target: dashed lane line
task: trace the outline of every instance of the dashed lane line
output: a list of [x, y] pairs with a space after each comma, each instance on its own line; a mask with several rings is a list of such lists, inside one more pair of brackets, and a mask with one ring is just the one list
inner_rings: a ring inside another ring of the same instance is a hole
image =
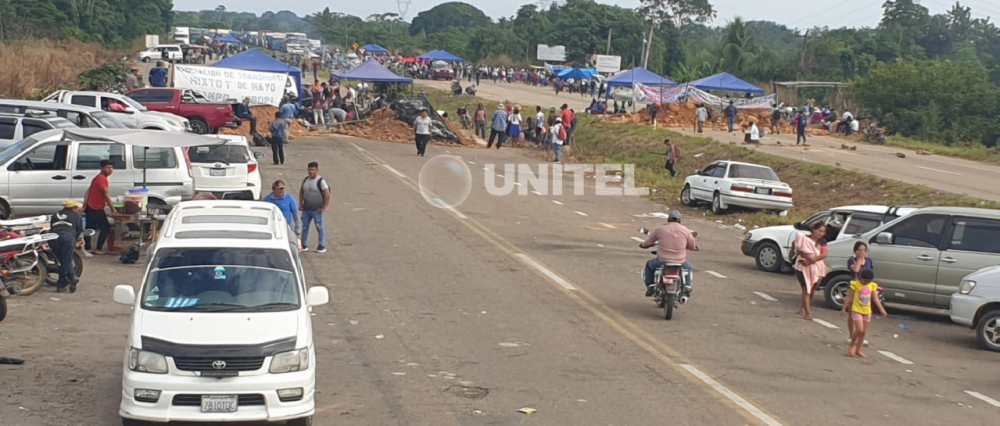
[[383, 164], [383, 168], [384, 167], [391, 172], [398, 176], [398, 177], [405, 178], [406, 176], [391, 166], [387, 164]]
[[364, 152], [365, 150], [352, 142], [350, 144], [359, 151]]
[[1000, 402], [987, 396], [975, 391], [965, 390], [964, 392], [969, 395], [976, 398], [981, 400], [995, 407], [1000, 408]]
[[913, 365], [914, 363], [891, 352], [887, 351], [878, 351], [880, 354], [900, 363], [906, 365]]
[[630, 237], [630, 238], [636, 241], [642, 243], [640, 242], [645, 242], [645, 240], [641, 238], [633, 236]]
[[710, 270], [706, 270], [705, 272], [718, 278], [725, 279], [729, 278], [728, 277], [724, 275], [714, 271]]
[[812, 321], [830, 329], [839, 329], [839, 326], [833, 324], [821, 319], [815, 318]]
[[680, 366], [728, 399], [768, 426], [781, 426], [781, 423], [765, 413], [744, 399], [693, 366], [686, 364], [680, 364]]
[[917, 167], [925, 170], [932, 171], [947, 174], [959, 176], [962, 176], [962, 174], [948, 171], [931, 168], [920, 166]]
[[588, 216], [587, 214], [581, 211], [575, 211], [573, 212], [581, 216]]
[[779, 301], [777, 299], [765, 293], [758, 291], [754, 291], [753, 293], [764, 299], [768, 301], [775, 302]]
[[564, 205], [563, 203], [557, 200], [552, 200], [553, 203], [559, 205]]
[[612, 229], [616, 229], [616, 227], [610, 224], [605, 223], [601, 222], [599, 222], [599, 224], [607, 228]]
[[576, 288], [564, 279], [543, 266], [526, 254], [518, 253], [517, 256], [521, 259], [546, 276], [554, 281], [567, 290], [576, 290]]
[[535, 195], [542, 196], [543, 194], [535, 190], [530, 191]]

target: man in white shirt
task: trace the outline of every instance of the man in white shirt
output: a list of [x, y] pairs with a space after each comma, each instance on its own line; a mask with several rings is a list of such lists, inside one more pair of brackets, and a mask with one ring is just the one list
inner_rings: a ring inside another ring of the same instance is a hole
[[545, 142], [546, 136], [541, 133], [544, 128], [545, 120], [545, 116], [543, 112], [541, 106], [537, 106], [535, 119], [536, 125], [535, 133], [536, 135], [536, 139], [535, 143], [536, 147], [540, 144], [542, 144], [547, 148], [548, 144]]
[[556, 118], [555, 123], [556, 123], [550, 130], [550, 134], [552, 146], [555, 153], [555, 158], [554, 162], [561, 163], [562, 153], [562, 147], [565, 139], [560, 138], [560, 133], [565, 133], [565, 131], [562, 122], [562, 118]]
[[703, 133], [704, 125], [708, 118], [708, 112], [704, 105], [699, 105], [696, 111], [697, 133]]
[[759, 129], [756, 124], [756, 122], [751, 122], [751, 126], [748, 132], [750, 136], [750, 143], [755, 144], [760, 144], [760, 133]]

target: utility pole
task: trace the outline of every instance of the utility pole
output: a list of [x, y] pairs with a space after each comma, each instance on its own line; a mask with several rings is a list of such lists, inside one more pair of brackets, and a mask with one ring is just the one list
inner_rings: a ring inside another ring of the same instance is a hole
[[800, 57], [800, 65], [799, 70], [797, 73], [797, 80], [800, 79], [804, 70], [805, 64], [806, 45], [809, 37], [809, 31], [808, 28], [802, 36], [803, 40], [801, 52]]
[[612, 32], [612, 28], [609, 27], [608, 32], [607, 41], [606, 54], [610, 56], [611, 40]]
[[646, 46], [645, 53], [643, 56], [643, 60], [642, 67], [645, 68], [647, 67], [650, 54], [653, 36], [654, 30], [656, 25], [654, 22], [650, 29], [649, 35], [646, 42]]

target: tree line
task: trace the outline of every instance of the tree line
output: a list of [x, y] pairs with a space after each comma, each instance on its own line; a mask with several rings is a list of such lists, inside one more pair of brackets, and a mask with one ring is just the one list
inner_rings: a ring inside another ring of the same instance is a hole
[[166, 34], [172, 25], [173, 11], [173, 0], [0, 0], [0, 41], [5, 42], [27, 38], [40, 38], [61, 39], [72, 38], [87, 42], [97, 42], [106, 46], [121, 47], [127, 46], [140, 39], [147, 34]]

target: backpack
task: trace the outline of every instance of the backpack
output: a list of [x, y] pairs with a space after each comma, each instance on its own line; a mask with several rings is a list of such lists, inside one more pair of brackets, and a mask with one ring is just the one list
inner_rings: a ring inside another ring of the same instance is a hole
[[139, 249], [139, 244], [135, 244], [130, 247], [121, 255], [119, 260], [124, 264], [133, 264], [137, 262], [140, 254]]
[[252, 136], [253, 141], [254, 145], [260, 147], [264, 147], [269, 145], [266, 138], [262, 134], [258, 132], [254, 132]]
[[[326, 181], [320, 176], [318, 180], [317, 181], [317, 189], [321, 194], [323, 191], [323, 183]], [[309, 179], [308, 175], [307, 177], [303, 179], [303, 183], [302, 183], [304, 186], [305, 182]]]
[[566, 140], [568, 136], [566, 132], [565, 127], [564, 125], [560, 125], [559, 128], [558, 135], [558, 139], [564, 141]]

